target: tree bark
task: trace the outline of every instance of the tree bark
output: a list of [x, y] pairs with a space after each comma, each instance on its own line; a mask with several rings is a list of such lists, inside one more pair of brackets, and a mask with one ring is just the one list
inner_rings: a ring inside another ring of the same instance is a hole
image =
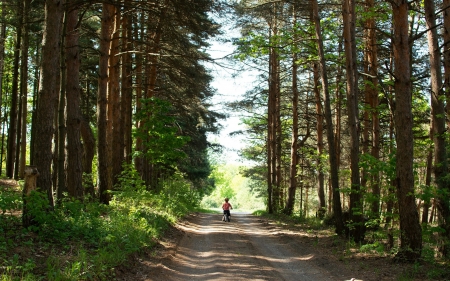
[[122, 137], [121, 134], [121, 121], [120, 102], [121, 104], [120, 95], [120, 55], [119, 57], [120, 49], [120, 40], [121, 18], [121, 14], [120, 9], [116, 7], [115, 11], [114, 28], [110, 47], [109, 62], [109, 74], [108, 97], [108, 136], [107, 138], [112, 141], [109, 147], [110, 162], [110, 166], [112, 178], [112, 187], [114, 188], [118, 181], [117, 177], [118, 177], [121, 171], [123, 156], [123, 150], [121, 150]]
[[31, 213], [30, 215], [29, 208], [29, 197], [32, 191], [37, 191], [37, 178], [39, 177], [39, 173], [36, 167], [32, 166], [27, 166], [24, 170], [24, 176], [23, 174], [24, 179], [23, 200], [22, 223], [24, 228], [37, 224], [33, 217]]
[[19, 178], [23, 178], [25, 169], [26, 162], [27, 148], [27, 139], [26, 135], [27, 131], [28, 101], [28, 60], [29, 38], [28, 24], [29, 18], [30, 4], [31, 0], [24, 0], [23, 26], [22, 24], [23, 30], [22, 34], [23, 38], [23, 42], [21, 46], [21, 107], [22, 105], [21, 112], [22, 116], [21, 121], [20, 156], [18, 174]]
[[97, 184], [101, 203], [108, 204], [110, 199], [108, 194], [108, 190], [111, 190], [111, 180], [110, 171], [108, 168], [109, 161], [108, 150], [107, 148], [109, 144], [107, 138], [107, 100], [108, 78], [108, 63], [110, 51], [110, 42], [113, 28], [114, 18], [114, 13], [115, 9], [111, 2], [105, 2], [102, 7], [101, 26], [100, 43], [99, 52], [100, 50], [99, 73], [99, 81], [97, 101], [97, 133], [98, 143], [97, 141], [98, 169]]
[[[374, 159], [379, 160], [380, 146], [380, 126], [378, 110], [378, 105], [379, 101], [378, 96], [378, 66], [377, 33], [375, 21], [375, 17], [373, 16], [367, 19], [366, 24], [367, 28], [366, 33], [366, 38], [365, 69], [368, 76], [366, 79], [365, 88], [366, 105], [367, 109], [364, 115], [365, 126], [364, 143], [364, 153], [369, 153]], [[380, 214], [380, 192], [379, 173], [377, 172], [371, 175], [371, 183], [373, 199], [371, 206], [371, 217], [375, 218], [379, 218]], [[367, 0], [366, 3], [367, 7], [366, 8], [370, 14], [375, 8], [374, 0]], [[368, 179], [368, 175], [364, 175], [361, 179]], [[361, 186], [365, 187], [367, 186], [361, 182]], [[369, 139], [370, 133], [371, 131], [371, 139]], [[370, 153], [369, 150], [369, 145], [371, 148]]]
[[359, 163], [359, 138], [360, 132], [358, 106], [358, 78], [356, 50], [355, 29], [356, 16], [355, 11], [355, 4], [354, 0], [343, 0], [344, 44], [344, 48], [346, 56], [347, 84], [347, 100], [348, 120], [350, 135], [351, 182], [350, 205], [350, 218], [352, 226], [350, 228], [349, 235], [357, 242], [363, 241], [364, 237], [363, 206], [361, 193]]
[[325, 180], [325, 175], [323, 169], [322, 156], [324, 152], [324, 139], [323, 135], [324, 127], [324, 120], [322, 102], [320, 97], [319, 80], [319, 67], [318, 63], [314, 63], [314, 90], [316, 107], [317, 121], [317, 158], [318, 176], [317, 190], [319, 203], [318, 216], [321, 220], [324, 217], [326, 210], [325, 192], [324, 188]]
[[18, 122], [18, 118], [19, 86], [19, 70], [20, 54], [22, 35], [23, 5], [22, 7], [23, 2], [19, 1], [17, 13], [18, 20], [19, 18], [17, 29], [14, 52], [13, 75], [12, 82], [11, 105], [10, 110], [7, 148], [6, 169], [6, 177], [13, 178], [15, 173], [14, 170], [17, 151], [17, 142]]
[[[443, 28], [442, 32], [443, 42], [443, 52], [444, 80], [444, 89], [447, 102], [448, 101], [450, 100], [450, 52], [448, 51], [450, 48], [450, 0], [443, 0], [442, 4], [444, 8], [443, 13]], [[447, 116], [450, 116], [450, 102], [446, 103], [446, 110]], [[450, 127], [450, 117], [447, 120], [447, 131]]]
[[338, 165], [336, 155], [336, 151], [334, 133], [332, 129], [333, 127], [331, 105], [328, 87], [328, 81], [323, 44], [317, 0], [311, 0], [312, 2], [313, 15], [315, 27], [315, 34], [318, 46], [318, 50], [320, 67], [320, 73], [322, 84], [322, 92], [324, 103], [324, 108], [325, 120], [327, 127], [327, 136], [329, 148], [329, 158], [331, 182], [333, 193], [333, 210], [335, 221], [335, 230], [337, 234], [342, 234], [344, 230], [344, 226], [342, 218], [342, 209], [340, 197], [339, 186]]
[[54, 133], [54, 123], [59, 91], [60, 63], [59, 51], [60, 49], [60, 36], [61, 32], [64, 1], [58, 0], [47, 0], [45, 6], [45, 24], [42, 47], [42, 55], [41, 76], [39, 88], [39, 97], [36, 110], [34, 163], [39, 171], [40, 175], [37, 182], [37, 186], [42, 190], [47, 192], [49, 202], [53, 207], [53, 198], [52, 175], [51, 167], [52, 163], [52, 141]]
[[[295, 195], [297, 188], [297, 174], [298, 156], [297, 152], [298, 146], [298, 97], [299, 99], [298, 90], [298, 79], [297, 75], [298, 69], [297, 59], [298, 57], [297, 52], [294, 51], [292, 58], [292, 130], [290, 160], [289, 177], [289, 185], [287, 197], [284, 212], [290, 216], [293, 212], [295, 200]], [[297, 5], [294, 4], [293, 13], [293, 25], [296, 26], [297, 22]], [[296, 42], [297, 37], [294, 33], [294, 41]]]
[[[1, 1], [0, 28], [0, 89], [3, 89], [4, 63], [5, 53], [6, 29], [6, 3], [5, 5], [6, 0], [2, 0], [4, 1]], [[0, 91], [0, 110], [3, 106], [3, 91]], [[0, 168], [0, 170], [0, 175], [2, 172]], [[3, 164], [2, 160], [0, 162]]]
[[[122, 95], [121, 106], [122, 122], [121, 126], [123, 139], [121, 145], [124, 152], [124, 161], [130, 165], [132, 158], [132, 117], [132, 97], [133, 93], [132, 74], [132, 57], [131, 53], [133, 49], [132, 26], [132, 18], [130, 10], [126, 10], [122, 18], [122, 43], [123, 47], [122, 64]], [[131, 7], [131, 0], [125, 0], [125, 7]]]
[[82, 176], [83, 167], [82, 166], [82, 150], [80, 128], [82, 120], [80, 104], [80, 88], [79, 84], [80, 62], [80, 55], [78, 46], [79, 36], [78, 9], [77, 4], [74, 0], [69, 0], [70, 2], [68, 6], [67, 21], [66, 48], [66, 62], [67, 68], [66, 73], [67, 77], [66, 82], [66, 94], [67, 98], [66, 113], [67, 135], [67, 181], [66, 183], [69, 197], [82, 200], [84, 195]]
[[446, 256], [450, 255], [450, 215], [448, 179], [448, 164], [447, 164], [445, 114], [444, 101], [445, 97], [442, 88], [442, 83], [441, 60], [436, 24], [435, 5], [433, 0], [424, 0], [425, 15], [427, 30], [427, 34], [430, 59], [431, 87], [431, 118], [433, 123], [434, 163], [434, 169], [435, 181], [438, 189], [437, 204], [437, 209], [441, 217], [440, 226], [447, 231], [440, 237], [444, 240], [440, 251]]
[[[145, 49], [140, 45], [136, 47], [139, 51], [136, 55], [136, 64], [135, 68], [136, 76], [136, 87], [135, 91], [136, 99], [135, 109], [138, 113], [142, 108], [142, 100], [144, 91], [143, 86], [144, 77], [143, 72], [144, 68], [143, 63], [144, 56], [142, 54]], [[143, 174], [143, 165], [144, 157], [140, 155], [134, 158], [134, 164], [137, 172], [142, 176]], [[135, 151], [138, 153], [143, 152], [144, 149], [143, 146], [142, 138], [135, 136]], [[135, 36], [136, 38], [143, 37], [143, 29], [135, 29], [136, 34]], [[142, 121], [136, 121], [135, 125], [136, 129], [140, 129], [142, 125]], [[144, 24], [141, 21], [140, 24]]]
[[[55, 140], [57, 140], [54, 148], [56, 161], [55, 162], [54, 176], [56, 183], [56, 204], [60, 203], [64, 193], [67, 193], [66, 178], [66, 139], [67, 135], [66, 118], [66, 87], [67, 68], [66, 59], [66, 47], [60, 49], [61, 62], [61, 86], [58, 104], [57, 123], [55, 135]], [[65, 46], [66, 35], [67, 31], [67, 16], [65, 15], [63, 24], [62, 45]]]
[[408, 31], [408, 2], [405, 0], [392, 0], [393, 20], [393, 28], [394, 74], [395, 78], [394, 87], [396, 101], [395, 112], [396, 144], [397, 142], [396, 161], [396, 178], [397, 198], [399, 207], [400, 225], [400, 239], [401, 245], [396, 257], [410, 261], [416, 260], [421, 257], [422, 243], [422, 233], [415, 203], [414, 188], [413, 159], [413, 138], [412, 127], [413, 123], [412, 110], [412, 93], [410, 75], [410, 53]]
[[83, 178], [83, 182], [86, 186], [85, 187], [85, 194], [89, 194], [91, 196], [91, 200], [95, 196], [95, 192], [92, 171], [93, 173], [92, 164], [93, 166], [93, 161], [95, 154], [95, 139], [94, 134], [88, 122], [84, 119], [81, 121], [80, 132], [83, 142], [83, 152], [84, 150], [83, 159], [83, 174], [88, 178]]

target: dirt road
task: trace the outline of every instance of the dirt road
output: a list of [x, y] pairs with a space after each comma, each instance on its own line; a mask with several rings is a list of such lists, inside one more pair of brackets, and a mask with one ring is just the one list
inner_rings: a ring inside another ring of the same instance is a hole
[[232, 214], [232, 221], [228, 223], [221, 221], [221, 216], [217, 214], [196, 214], [185, 221], [179, 226], [184, 232], [184, 234], [176, 247], [169, 256], [159, 261], [157, 265], [153, 266], [148, 262], [148, 268], [135, 273], [133, 278], [121, 280], [166, 280], [170, 281], [187, 280], [287, 280], [350, 280], [353, 276], [345, 275], [345, 270], [341, 270], [342, 262], [331, 260], [314, 252], [314, 246], [293, 238], [286, 230], [265, 223], [256, 217], [244, 214]]

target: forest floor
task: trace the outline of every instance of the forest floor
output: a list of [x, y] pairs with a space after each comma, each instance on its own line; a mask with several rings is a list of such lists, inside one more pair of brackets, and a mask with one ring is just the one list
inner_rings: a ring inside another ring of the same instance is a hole
[[168, 231], [166, 236], [157, 247], [148, 252], [133, 257], [127, 265], [117, 269], [115, 277], [119, 280], [169, 280], [324, 280], [362, 280], [366, 281], [397, 280], [450, 280], [450, 275], [441, 275], [432, 279], [429, 273], [437, 266], [423, 262], [412, 264], [396, 262], [391, 255], [376, 253], [362, 253], [349, 246], [349, 242], [338, 237], [329, 230], [311, 230], [307, 225], [279, 223], [249, 214], [233, 214], [231, 223], [222, 222], [220, 214], [197, 213], [188, 216]]

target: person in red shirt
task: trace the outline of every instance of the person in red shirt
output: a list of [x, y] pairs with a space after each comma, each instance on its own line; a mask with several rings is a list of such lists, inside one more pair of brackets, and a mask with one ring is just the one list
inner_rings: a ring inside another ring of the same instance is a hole
[[229, 198], [225, 198], [224, 200], [226, 201], [222, 204], [223, 213], [224, 213], [223, 221], [225, 221], [225, 215], [227, 215], [229, 219], [230, 215], [231, 217], [230, 210], [231, 209], [233, 209], [231, 204], [227, 201], [229, 201]]

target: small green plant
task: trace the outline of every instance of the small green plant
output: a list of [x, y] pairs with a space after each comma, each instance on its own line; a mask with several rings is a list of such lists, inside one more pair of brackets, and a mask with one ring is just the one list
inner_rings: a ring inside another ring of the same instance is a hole
[[374, 252], [380, 254], [380, 255], [384, 253], [384, 245], [378, 241], [375, 242], [371, 244], [366, 244], [361, 246], [360, 249], [361, 252], [369, 253], [373, 253]]

